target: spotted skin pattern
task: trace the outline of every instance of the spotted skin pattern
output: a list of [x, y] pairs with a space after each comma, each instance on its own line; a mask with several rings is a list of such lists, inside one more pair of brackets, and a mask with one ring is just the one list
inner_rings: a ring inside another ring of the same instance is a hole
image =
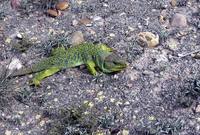
[[58, 72], [63, 69], [70, 68], [82, 65], [84, 64], [92, 75], [96, 76], [97, 74], [96, 68], [99, 68], [102, 72], [107, 73], [117, 72], [122, 70], [127, 67], [127, 65], [125, 61], [120, 58], [117, 54], [113, 52], [113, 49], [104, 44], [95, 45], [91, 43], [84, 43], [77, 46], [72, 47], [66, 50], [64, 47], [59, 47], [55, 49], [52, 50], [51, 55], [50, 57], [46, 58], [28, 68], [23, 68], [13, 74], [12, 76], [19, 76], [27, 74], [35, 73], [37, 72], [31, 83], [32, 84], [36, 86], [40, 85], [41, 80]]

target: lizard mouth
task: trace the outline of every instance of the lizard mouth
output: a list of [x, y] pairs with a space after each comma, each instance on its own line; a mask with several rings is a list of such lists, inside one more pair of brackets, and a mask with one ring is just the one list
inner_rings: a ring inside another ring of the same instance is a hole
[[117, 72], [118, 72], [126, 68], [127, 66], [127, 64], [125, 60], [124, 60], [115, 53], [113, 53], [111, 54], [105, 58], [104, 62], [104, 66], [103, 66], [105, 70], [104, 71], [108, 73]]

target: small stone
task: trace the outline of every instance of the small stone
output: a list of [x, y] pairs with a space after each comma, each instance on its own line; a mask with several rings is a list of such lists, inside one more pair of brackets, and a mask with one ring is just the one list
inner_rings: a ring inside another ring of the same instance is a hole
[[21, 132], [16, 135], [25, 135]]
[[35, 116], [36, 120], [40, 119], [41, 118], [41, 114], [40, 116], [39, 114]]
[[102, 20], [102, 17], [98, 16], [94, 16], [93, 19], [93, 21], [97, 21]]
[[85, 110], [84, 115], [86, 115], [90, 114], [87, 110], [86, 112]]
[[22, 39], [24, 37], [19, 33], [15, 36], [19, 39]]
[[200, 124], [200, 117], [198, 117], [197, 119], [197, 123], [198, 121]]
[[148, 119], [148, 120], [153, 121], [157, 119], [153, 116], [149, 116]]
[[116, 79], [120, 78], [119, 77], [119, 76], [115, 74], [113, 78]]
[[86, 100], [82, 103], [87, 104], [90, 102]]
[[48, 90], [52, 88], [51, 87], [49, 84], [46, 89]]
[[34, 36], [34, 37], [31, 38], [30, 41], [34, 42], [38, 40], [38, 38]]
[[8, 67], [8, 69], [12, 71], [13, 70], [22, 68], [22, 64], [20, 60], [17, 58], [13, 58]]
[[88, 18], [84, 18], [79, 20], [79, 24], [87, 26], [92, 26], [92, 22], [91, 24], [92, 20]]
[[73, 26], [77, 26], [79, 22], [77, 20], [73, 20], [72, 23]]
[[140, 32], [138, 35], [138, 40], [140, 44], [140, 45], [144, 47], [144, 46], [148, 46], [150, 48], [156, 47], [159, 43], [159, 36], [154, 34], [150, 32]]
[[50, 92], [47, 93], [48, 97], [49, 96], [53, 94]]
[[100, 102], [102, 102], [105, 98], [105, 96], [103, 95], [100, 96], [99, 95], [97, 100]]
[[109, 36], [111, 37], [115, 37], [115, 34], [114, 33], [110, 33]]
[[130, 105], [130, 103], [131, 102], [127, 101], [123, 104], [126, 105]]
[[118, 105], [122, 105], [122, 102], [118, 101], [116, 103], [117, 107]]
[[130, 26], [128, 26], [128, 30], [132, 32], [133, 30], [134, 32], [134, 28]]
[[64, 10], [68, 8], [69, 8], [69, 3], [65, 1], [61, 2], [60, 1], [57, 5], [56, 3], [56, 9], [59, 10]]
[[71, 41], [72, 45], [78, 45], [84, 42], [85, 41], [84, 38], [83, 33], [81, 31], [77, 31], [72, 34], [72, 37]]
[[77, 0], [77, 4], [81, 5], [83, 2], [83, 0]]
[[172, 38], [171, 38], [167, 40], [167, 44], [170, 49], [174, 51], [178, 49], [178, 43], [179, 45], [178, 41]]
[[7, 130], [5, 131], [5, 135], [11, 135], [13, 133], [11, 131]]
[[171, 2], [170, 2], [173, 7], [175, 7], [177, 4], [177, 0], [171, 0]]
[[102, 25], [104, 25], [104, 19], [102, 17], [98, 16], [94, 16], [93, 18], [93, 22], [96, 22], [94, 23], [101, 26]]
[[197, 113], [200, 113], [200, 105], [198, 105], [195, 110]]
[[6, 38], [5, 43], [6, 43], [10, 44], [11, 42], [11, 38]]
[[123, 135], [129, 135], [129, 130], [123, 129], [122, 134]]
[[96, 36], [96, 32], [94, 30], [90, 29], [88, 29], [89, 33], [95, 36]]
[[25, 112], [22, 111], [17, 112], [21, 115]]
[[56, 33], [56, 31], [54, 29], [50, 28], [48, 30], [48, 35], [55, 35]]
[[200, 59], [200, 53], [199, 52], [191, 54], [192, 57], [196, 59]]
[[44, 126], [45, 122], [44, 120], [41, 120], [39, 124], [41, 125], [39, 126]]
[[180, 28], [187, 27], [187, 19], [185, 15], [178, 13], [177, 13], [173, 16], [171, 24], [173, 27], [179, 27]]
[[139, 78], [139, 74], [136, 70], [135, 72], [133, 71], [129, 71], [131, 72], [127, 73], [129, 78], [130, 78], [131, 81], [134, 81], [138, 79]]
[[22, 127], [26, 125], [26, 123], [22, 122], [21, 121], [21, 125]]
[[54, 102], [58, 102], [58, 98], [54, 98]]
[[110, 102], [113, 103], [115, 102], [115, 99], [114, 98], [110, 98]]
[[101, 91], [97, 93], [97, 96], [99, 96], [103, 95], [103, 91]]
[[89, 109], [90, 107], [91, 109], [94, 105], [94, 103], [90, 102], [88, 104]]
[[52, 9], [48, 9], [47, 12], [48, 15], [52, 17], [56, 17], [61, 15], [61, 12], [58, 10]]

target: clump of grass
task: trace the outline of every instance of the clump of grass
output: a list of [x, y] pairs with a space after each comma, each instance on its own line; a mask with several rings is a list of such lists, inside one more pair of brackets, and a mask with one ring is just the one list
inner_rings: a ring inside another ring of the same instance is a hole
[[82, 107], [65, 108], [61, 109], [55, 114], [56, 113], [52, 114], [46, 112], [47, 115], [46, 116], [55, 121], [51, 123], [48, 126], [48, 135], [62, 135], [60, 134], [67, 135], [90, 135], [93, 133], [95, 133], [104, 130], [111, 132], [121, 131], [120, 130], [115, 130], [119, 128], [117, 126], [117, 128], [113, 125], [115, 117], [110, 115], [98, 115], [98, 113], [92, 113], [86, 114], [87, 107], [85, 106], [80, 106]]
[[[185, 108], [190, 107], [194, 104], [193, 103], [197, 102], [197, 100], [200, 95], [200, 80], [198, 79], [193, 79], [191, 80], [186, 80], [183, 82], [184, 86], [181, 86], [177, 87], [176, 84], [171, 83], [171, 87], [165, 91], [163, 91], [161, 92], [162, 100], [161, 102], [164, 103], [164, 101], [167, 108], [168, 109], [173, 109], [173, 110], [177, 108]], [[176, 90], [173, 89], [176, 88]]]
[[179, 119], [162, 119], [156, 120], [149, 122], [150, 121], [146, 122], [142, 121], [139, 125], [136, 130], [136, 133], [142, 135], [176, 135], [180, 132], [184, 125], [183, 124], [181, 120], [181, 119], [177, 118]]
[[13, 48], [19, 52], [23, 52], [27, 51], [30, 47], [34, 45], [34, 43], [30, 41], [27, 37], [22, 37], [24, 38], [17, 40], [19, 41], [15, 41], [14, 45], [13, 43]]
[[22, 0], [20, 3], [19, 7], [16, 9], [22, 14], [20, 15], [27, 16], [32, 13], [38, 11], [46, 11], [46, 10], [54, 7], [56, 3], [58, 3], [59, 0]]
[[195, 81], [190, 81], [191, 85], [191, 87], [187, 88], [182, 90], [177, 99], [177, 104], [184, 108], [189, 107], [193, 104], [192, 103], [196, 101], [200, 95], [200, 80], [198, 79], [193, 80]]
[[45, 54], [50, 54], [52, 49], [58, 47], [63, 46], [67, 48], [68, 48], [72, 45], [69, 43], [69, 39], [68, 34], [64, 33], [60, 34], [59, 35], [50, 37], [50, 39], [38, 47], [41, 47]]
[[0, 74], [0, 110], [3, 110], [9, 106], [13, 99], [13, 95], [14, 93], [12, 87], [12, 81], [8, 79], [9, 77], [8, 72], [9, 72], [7, 68], [5, 67], [1, 67]]

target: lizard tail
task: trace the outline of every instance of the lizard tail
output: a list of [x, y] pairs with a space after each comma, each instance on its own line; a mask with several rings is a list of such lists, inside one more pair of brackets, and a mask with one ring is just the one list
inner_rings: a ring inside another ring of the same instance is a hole
[[33, 73], [32, 69], [30, 68], [23, 68], [19, 70], [15, 72], [14, 72], [10, 75], [11, 77], [20, 76], [27, 74]]

